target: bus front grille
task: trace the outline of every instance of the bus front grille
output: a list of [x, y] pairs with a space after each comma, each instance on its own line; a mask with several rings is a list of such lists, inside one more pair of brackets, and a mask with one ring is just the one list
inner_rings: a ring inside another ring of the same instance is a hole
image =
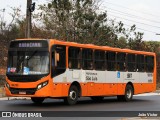
[[34, 95], [36, 91], [36, 88], [10, 88], [10, 90], [12, 94], [16, 94], [29, 95]]

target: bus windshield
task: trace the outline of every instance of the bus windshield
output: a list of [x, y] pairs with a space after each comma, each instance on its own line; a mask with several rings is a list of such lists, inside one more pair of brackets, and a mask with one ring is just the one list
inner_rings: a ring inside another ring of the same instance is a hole
[[30, 75], [41, 74], [45, 74], [49, 73], [49, 54], [48, 52], [36, 51], [9, 51], [8, 62], [7, 74], [18, 75]]

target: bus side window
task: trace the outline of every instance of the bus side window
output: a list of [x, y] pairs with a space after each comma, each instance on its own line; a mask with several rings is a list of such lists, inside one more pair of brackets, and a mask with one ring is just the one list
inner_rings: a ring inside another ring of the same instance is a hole
[[56, 56], [55, 60], [57, 61], [57, 68], [61, 69], [66, 68], [66, 47], [64, 46], [60, 46], [60, 45], [56, 47]]
[[71, 69], [80, 69], [81, 67], [81, 49], [77, 47], [69, 47], [68, 52], [68, 67]]
[[154, 66], [154, 57], [152, 56], [146, 56], [145, 58], [146, 72], [153, 72]]
[[66, 46], [60, 45], [55, 45], [54, 47], [53, 45], [52, 52], [52, 77], [56, 76], [65, 72], [66, 68]]
[[145, 66], [144, 55], [137, 55], [136, 63], [137, 65], [137, 72], [144, 72], [145, 70]]
[[105, 51], [95, 50], [94, 55], [95, 66], [95, 70], [105, 70], [105, 66], [104, 68], [105, 64]]
[[136, 58], [135, 54], [128, 54], [127, 56], [127, 60], [128, 66], [127, 64], [128, 68], [128, 71], [131, 72], [135, 72], [136, 70]]
[[120, 65], [117, 67], [120, 67], [116, 69], [119, 71], [125, 71], [126, 69], [126, 53], [117, 53], [117, 65]]
[[92, 70], [94, 65], [93, 62], [93, 53], [92, 49], [82, 49], [82, 68], [86, 70]]
[[106, 52], [106, 67], [108, 71], [112, 71], [116, 70], [117, 65], [116, 62], [116, 52]]

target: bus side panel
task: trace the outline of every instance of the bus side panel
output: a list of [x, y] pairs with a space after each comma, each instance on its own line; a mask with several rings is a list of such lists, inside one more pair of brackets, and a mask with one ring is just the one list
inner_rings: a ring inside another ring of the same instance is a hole
[[125, 93], [126, 84], [124, 83], [119, 83], [117, 86], [117, 95], [124, 95]]
[[94, 84], [95, 89], [94, 87], [94, 90], [93, 95], [97, 96], [102, 95], [104, 95], [104, 88], [103, 83], [99, 84], [98, 83]]
[[80, 84], [81, 88], [81, 96], [87, 96], [88, 94], [88, 84], [82, 83]]
[[87, 85], [87, 92], [88, 90], [87, 95], [88, 96], [95, 96], [95, 83], [93, 82], [88, 82]]
[[144, 93], [143, 92], [144, 90], [142, 89], [144, 89], [141, 83], [134, 83], [134, 94]]
[[68, 96], [69, 89], [70, 85], [70, 83], [54, 83], [53, 86], [53, 97], [64, 97]]
[[62, 96], [62, 84], [56, 83], [54, 83], [53, 86], [53, 97], [58, 97]]
[[107, 84], [109, 85], [108, 91], [107, 89], [109, 95], [117, 95], [117, 88], [118, 84], [116, 83], [111, 83]]
[[82, 96], [106, 96], [113, 95], [117, 95], [117, 87], [118, 85], [114, 83], [99, 83], [89, 82], [85, 85], [85, 89], [83, 86], [82, 91]]
[[65, 83], [67, 84], [62, 84], [62, 96], [68, 96], [70, 85], [70, 83]]
[[111, 93], [112, 90], [108, 88], [110, 88], [110, 85], [107, 83], [108, 84], [104, 83], [103, 88], [104, 86], [104, 95], [109, 95], [107, 94]]
[[[69, 92], [69, 89], [71, 84], [69, 83], [54, 83], [53, 86], [53, 96], [51, 97], [67, 97]], [[82, 87], [82, 89], [83, 89], [83, 88]]]
[[134, 94], [146, 93], [155, 91], [155, 89], [154, 85], [155, 87], [154, 83], [135, 83], [134, 86]]

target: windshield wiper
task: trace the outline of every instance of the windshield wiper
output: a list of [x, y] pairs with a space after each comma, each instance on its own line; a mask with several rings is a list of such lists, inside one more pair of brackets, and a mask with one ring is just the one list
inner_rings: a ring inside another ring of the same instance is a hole
[[37, 49], [36, 52], [35, 50], [31, 56], [28, 56], [30, 57], [26, 59], [29, 60], [37, 53]]

